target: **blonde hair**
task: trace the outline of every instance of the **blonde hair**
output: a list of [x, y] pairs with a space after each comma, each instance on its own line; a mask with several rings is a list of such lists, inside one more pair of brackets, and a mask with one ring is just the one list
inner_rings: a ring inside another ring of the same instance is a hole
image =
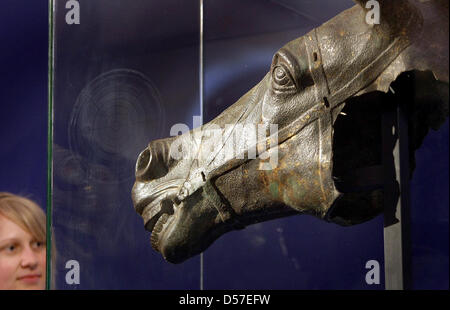
[[14, 222], [38, 240], [44, 242], [46, 241], [46, 216], [42, 209], [34, 202], [27, 198], [9, 193], [4, 192], [0, 192], [0, 214]]
[[[23, 229], [31, 234], [37, 240], [46, 244], [46, 216], [42, 209], [34, 202], [27, 198], [9, 193], [5, 192], [0, 192], [0, 214], [18, 225]], [[51, 269], [51, 287], [55, 288], [56, 270], [56, 263], [57, 253], [55, 245], [55, 241], [53, 238], [51, 249], [52, 249], [51, 254], [52, 265]]]

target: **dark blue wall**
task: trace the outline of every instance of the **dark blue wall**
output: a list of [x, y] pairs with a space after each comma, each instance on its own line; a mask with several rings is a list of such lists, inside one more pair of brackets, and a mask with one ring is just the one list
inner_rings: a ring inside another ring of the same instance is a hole
[[3, 0], [0, 5], [0, 142], [0, 191], [9, 191], [30, 197], [44, 207], [46, 203], [47, 133], [47, 67], [48, 25], [47, 0], [32, 1], [26, 0]]

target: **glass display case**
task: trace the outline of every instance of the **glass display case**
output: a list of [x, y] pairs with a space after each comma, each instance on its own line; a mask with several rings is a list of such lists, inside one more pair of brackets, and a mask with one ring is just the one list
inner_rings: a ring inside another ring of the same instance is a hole
[[[355, 5], [354, 1], [228, 0], [114, 0], [60, 1], [50, 1], [51, 19], [50, 113], [52, 120], [51, 133], [50, 202], [48, 217], [53, 234], [52, 289], [356, 289], [385, 290], [385, 247], [383, 214], [358, 225], [345, 227], [308, 215], [294, 215], [257, 223], [222, 235], [204, 251], [178, 264], [167, 262], [160, 253], [152, 249], [150, 232], [146, 231], [142, 218], [135, 212], [131, 192], [134, 184], [137, 157], [152, 141], [174, 135], [174, 125], [181, 124], [192, 129], [215, 118], [259, 82], [269, 70], [274, 54], [285, 44], [306, 34], [343, 11]], [[415, 154], [415, 168], [410, 184], [412, 288], [448, 288], [448, 120], [436, 131], [430, 131]], [[379, 281], [367, 281], [368, 274], [379, 269]]]

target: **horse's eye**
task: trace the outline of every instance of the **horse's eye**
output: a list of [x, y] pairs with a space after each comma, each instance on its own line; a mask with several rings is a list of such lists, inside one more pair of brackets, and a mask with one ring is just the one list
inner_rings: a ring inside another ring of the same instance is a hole
[[289, 72], [283, 65], [278, 65], [274, 67], [272, 72], [273, 88], [278, 91], [286, 91], [295, 90], [295, 83], [294, 83], [290, 73]]
[[274, 73], [274, 79], [277, 84], [281, 86], [283, 86], [289, 83], [290, 81], [289, 77], [286, 73], [283, 67], [279, 66], [275, 68]]

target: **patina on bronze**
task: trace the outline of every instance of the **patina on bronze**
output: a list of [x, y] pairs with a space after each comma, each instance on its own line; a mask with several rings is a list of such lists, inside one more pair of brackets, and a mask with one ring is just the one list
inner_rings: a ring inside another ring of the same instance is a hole
[[[343, 225], [351, 225], [367, 221], [383, 211], [383, 192], [380, 157], [379, 119], [384, 110], [397, 102], [410, 100], [410, 120], [415, 122], [410, 135], [412, 149], [417, 148], [429, 127], [437, 128], [448, 115], [448, 1], [380, 0], [380, 24], [367, 24], [364, 0], [304, 36], [288, 43], [274, 55], [270, 71], [258, 84], [214, 120], [181, 136], [153, 141], [139, 156], [136, 166], [136, 180], [132, 192], [135, 209], [143, 218], [146, 229], [152, 231], [151, 244], [168, 262], [179, 263], [203, 251], [222, 234], [255, 223], [296, 214], [310, 214], [325, 220]], [[246, 134], [237, 126], [247, 124], [277, 124], [278, 130], [259, 143], [255, 160], [249, 156], [249, 147], [236, 142], [233, 146], [238, 157], [230, 155], [222, 142], [207, 148], [202, 138], [193, 140], [212, 129], [219, 129], [223, 137], [239, 137]], [[194, 155], [186, 159], [174, 159], [172, 144], [181, 142]], [[278, 161], [272, 170], [260, 170], [261, 164], [267, 161], [264, 157], [276, 153]], [[388, 92], [391, 87], [398, 90], [393, 94]], [[417, 92], [410, 97], [408, 89]]]

